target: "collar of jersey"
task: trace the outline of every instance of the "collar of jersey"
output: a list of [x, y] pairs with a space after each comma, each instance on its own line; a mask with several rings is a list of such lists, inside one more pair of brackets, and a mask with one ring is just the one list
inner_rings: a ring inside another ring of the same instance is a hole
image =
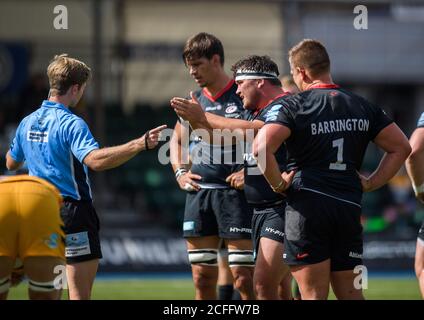
[[317, 89], [335, 89], [340, 88], [340, 86], [336, 84], [322, 83], [321, 84], [317, 84], [310, 87], [306, 90]]
[[289, 93], [284, 91], [283, 92], [277, 95], [268, 101], [264, 104], [260, 106], [255, 110], [253, 114], [256, 115], [262, 110], [269, 105], [274, 101], [281, 97], [288, 95], [289, 95]]
[[231, 79], [225, 87], [219, 91], [216, 95], [212, 96], [206, 89], [207, 88], [203, 88], [203, 93], [207, 98], [213, 102], [214, 102], [217, 100], [226, 92], [232, 87], [235, 81], [233, 80], [235, 79]]
[[48, 100], [44, 100], [42, 104], [42, 107], [55, 108], [63, 109], [64, 110], [70, 113], [72, 112], [64, 105], [60, 103], [53, 102]]

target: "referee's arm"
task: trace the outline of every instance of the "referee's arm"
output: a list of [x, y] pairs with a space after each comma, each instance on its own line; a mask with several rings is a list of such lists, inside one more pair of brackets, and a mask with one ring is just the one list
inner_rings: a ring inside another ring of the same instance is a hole
[[84, 164], [94, 171], [101, 171], [111, 169], [119, 166], [126, 162], [142, 151], [154, 148], [158, 144], [159, 134], [162, 130], [166, 128], [165, 124], [149, 131], [146, 134], [139, 138], [118, 146], [95, 149], [88, 154], [83, 160]]
[[6, 155], [6, 166], [8, 170], [13, 171], [17, 170], [21, 168], [24, 162], [18, 162], [14, 160], [10, 154], [10, 151], [8, 151]]

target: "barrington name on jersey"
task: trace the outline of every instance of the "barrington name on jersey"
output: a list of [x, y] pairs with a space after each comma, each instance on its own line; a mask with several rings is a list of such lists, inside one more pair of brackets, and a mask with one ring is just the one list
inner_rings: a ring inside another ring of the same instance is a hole
[[368, 131], [370, 123], [368, 119], [338, 119], [336, 120], [324, 121], [316, 123], [311, 123], [311, 134], [313, 135], [331, 133], [335, 132], [350, 131]]

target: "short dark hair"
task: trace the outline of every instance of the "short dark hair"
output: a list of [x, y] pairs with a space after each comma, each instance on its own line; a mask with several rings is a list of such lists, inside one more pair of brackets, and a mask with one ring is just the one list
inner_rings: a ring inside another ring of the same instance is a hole
[[307, 69], [311, 74], [311, 76], [318, 76], [328, 72], [330, 72], [330, 61], [329, 56], [326, 49], [322, 43], [316, 40], [310, 39], [304, 39], [289, 50], [289, 58], [294, 67], [298, 67]]
[[214, 35], [203, 32], [201, 32], [189, 38], [185, 44], [182, 57], [186, 65], [188, 60], [199, 59], [204, 57], [210, 60], [215, 54], [219, 55], [221, 64], [223, 67], [224, 63], [224, 51], [223, 46], [220, 40], [216, 37]]
[[[235, 78], [237, 70], [242, 69], [259, 72], [270, 73], [274, 73], [278, 78], [279, 72], [277, 64], [267, 55], [262, 56], [256, 55], [251, 55], [238, 61], [232, 66], [231, 70], [233, 73], [233, 75]], [[277, 78], [273, 79], [266, 79], [272, 84], [277, 86], [281, 86], [281, 81]]]

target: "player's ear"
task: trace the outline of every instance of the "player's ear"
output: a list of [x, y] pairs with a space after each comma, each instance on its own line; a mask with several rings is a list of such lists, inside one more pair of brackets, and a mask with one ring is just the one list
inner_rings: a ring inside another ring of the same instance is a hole
[[211, 59], [212, 63], [215, 65], [221, 65], [220, 58], [221, 57], [217, 54], [214, 54]]
[[308, 82], [307, 81], [309, 78], [305, 69], [303, 68], [301, 68], [297, 67], [297, 71], [300, 73], [302, 81], [304, 82]]
[[71, 85], [68, 89], [65, 94], [66, 95], [70, 94], [71, 95], [75, 95], [76, 91], [77, 93], [76, 86], [78, 85]]
[[258, 79], [257, 82], [257, 86], [258, 88], [262, 88], [263, 87], [265, 83], [265, 79]]
[[76, 95], [78, 92], [80, 88], [81, 87], [77, 84], [75, 84], [70, 87], [70, 92], [72, 95]]

